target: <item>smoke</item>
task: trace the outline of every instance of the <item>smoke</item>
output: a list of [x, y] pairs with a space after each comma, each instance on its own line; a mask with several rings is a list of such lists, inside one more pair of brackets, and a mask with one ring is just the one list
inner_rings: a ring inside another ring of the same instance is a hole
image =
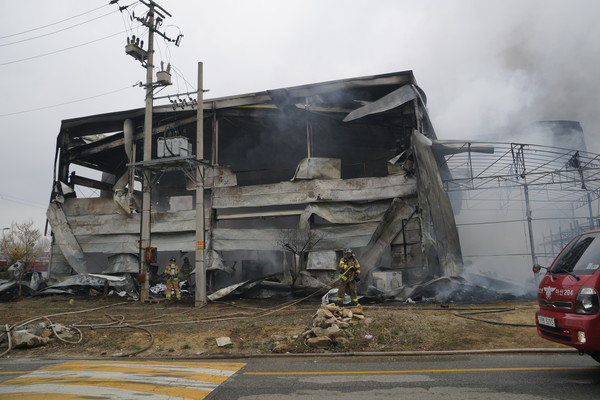
[[[555, 1], [506, 1], [494, 3], [466, 0], [451, 3], [444, 8], [434, 12], [434, 19], [438, 20], [445, 16], [457, 24], [446, 32], [447, 24], [441, 25], [438, 33], [447, 43], [446, 49], [435, 48], [429, 49], [440, 59], [435, 72], [426, 70], [431, 81], [424, 88], [430, 100], [430, 112], [439, 137], [457, 139], [471, 138], [501, 140], [512, 136], [524, 126], [539, 120], [580, 120], [590, 144], [597, 138], [600, 118], [597, 112], [600, 104], [597, 94], [600, 82], [596, 77], [600, 55], [596, 40], [600, 31], [596, 19], [600, 4], [592, 1], [565, 2]], [[417, 68], [416, 75], [423, 82], [422, 74]], [[456, 16], [456, 7], [465, 14]]]

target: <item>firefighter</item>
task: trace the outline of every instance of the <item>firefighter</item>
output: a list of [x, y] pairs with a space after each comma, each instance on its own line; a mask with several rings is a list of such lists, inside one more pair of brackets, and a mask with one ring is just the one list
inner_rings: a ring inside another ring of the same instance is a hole
[[182, 262], [181, 272], [183, 276], [183, 280], [184, 279], [188, 281], [188, 285], [191, 285], [191, 280], [190, 282], [192, 272], [194, 268], [191, 264], [188, 258], [189, 257], [184, 257], [183, 264]]
[[171, 257], [166, 267], [164, 273], [165, 278], [166, 276], [166, 299], [171, 300], [172, 291], [174, 291], [177, 300], [180, 300], [181, 298], [179, 287], [179, 268], [174, 257]]
[[341, 282], [339, 286], [336, 302], [336, 305], [342, 306], [345, 293], [347, 288], [351, 298], [352, 305], [359, 305], [358, 300], [356, 284], [360, 279], [360, 265], [351, 249], [344, 249], [342, 258], [340, 260], [339, 265], [341, 277]]

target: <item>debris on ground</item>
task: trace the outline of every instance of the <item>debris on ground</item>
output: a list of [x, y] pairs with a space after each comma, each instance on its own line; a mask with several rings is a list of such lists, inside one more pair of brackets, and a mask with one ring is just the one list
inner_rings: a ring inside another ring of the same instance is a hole
[[216, 342], [218, 347], [221, 347], [232, 346], [233, 344], [230, 337], [224, 336], [222, 337], [216, 338]]
[[363, 309], [360, 305], [353, 307], [340, 307], [334, 304], [322, 304], [318, 310], [313, 316], [312, 321], [312, 326], [301, 334], [301, 337], [305, 339], [308, 346], [320, 348], [328, 348], [332, 346], [342, 347], [347, 346], [354, 336], [346, 329], [359, 322], [365, 319]]

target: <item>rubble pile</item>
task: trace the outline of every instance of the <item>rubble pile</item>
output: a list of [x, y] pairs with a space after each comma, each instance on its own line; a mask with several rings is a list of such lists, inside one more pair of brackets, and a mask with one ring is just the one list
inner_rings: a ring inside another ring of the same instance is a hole
[[[14, 328], [8, 332], [4, 332], [0, 337], [0, 343], [10, 342], [10, 348], [28, 348], [42, 346], [46, 345], [52, 341], [53, 336], [63, 341], [68, 342], [68, 339], [73, 337], [73, 334], [70, 328], [60, 324], [49, 324], [42, 322], [35, 324], [31, 324], [24, 326], [19, 326]], [[6, 336], [10, 334], [10, 338]]]
[[327, 348], [331, 345], [347, 346], [353, 335], [345, 329], [365, 319], [365, 316], [361, 305], [349, 308], [341, 307], [334, 304], [321, 305], [312, 319], [312, 326], [301, 334], [301, 338], [305, 339], [307, 344], [312, 347], [323, 348]]

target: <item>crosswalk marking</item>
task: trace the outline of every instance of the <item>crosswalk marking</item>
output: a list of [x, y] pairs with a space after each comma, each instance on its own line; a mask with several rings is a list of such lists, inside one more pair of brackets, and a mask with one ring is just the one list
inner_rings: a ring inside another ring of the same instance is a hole
[[178, 398], [183, 399], [204, 399], [207, 395], [246, 364], [240, 363], [172, 362], [160, 362], [144, 361], [140, 362], [124, 361], [79, 361], [53, 365], [0, 383], [0, 400], [15, 398], [16, 393], [19, 399], [53, 399], [62, 394], [61, 400], [82, 399], [133, 399], [158, 400]]

